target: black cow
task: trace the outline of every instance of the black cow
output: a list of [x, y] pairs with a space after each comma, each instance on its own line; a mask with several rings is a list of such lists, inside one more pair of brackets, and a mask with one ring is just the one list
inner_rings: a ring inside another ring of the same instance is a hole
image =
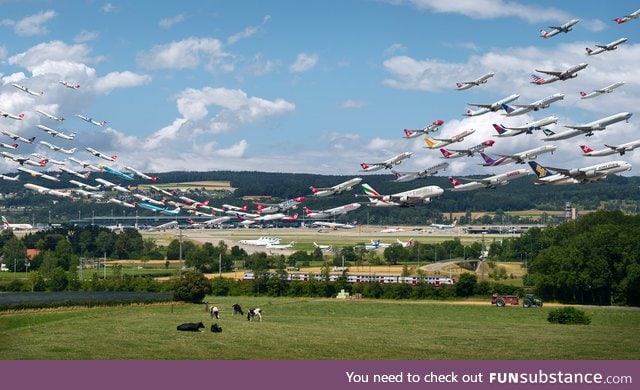
[[236, 303], [232, 305], [234, 315], [238, 313], [241, 315], [244, 315], [244, 313], [240, 305]]
[[204, 324], [201, 322], [197, 323], [184, 323], [178, 326], [177, 325], [177, 330], [182, 331], [192, 331], [196, 332], [200, 330], [205, 328]]
[[253, 319], [253, 317], [258, 316], [260, 321], [262, 321], [262, 317], [261, 312], [263, 311], [259, 308], [252, 308], [248, 310], [247, 320], [249, 321]]
[[211, 327], [211, 332], [216, 333], [221, 333], [222, 331], [222, 327], [218, 326], [217, 322], [216, 324], [215, 322]]

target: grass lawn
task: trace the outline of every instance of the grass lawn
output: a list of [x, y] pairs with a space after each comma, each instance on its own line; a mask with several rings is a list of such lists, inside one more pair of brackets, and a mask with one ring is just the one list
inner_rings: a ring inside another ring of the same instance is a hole
[[[640, 358], [640, 310], [615, 308], [583, 308], [593, 319], [588, 326], [550, 324], [545, 320], [551, 307], [524, 310], [521, 306], [498, 308], [487, 303], [451, 303], [427, 301], [352, 300], [243, 297], [206, 297], [208, 301], [220, 308], [222, 317], [218, 322], [224, 332], [215, 334], [208, 331], [212, 322], [203, 304], [184, 304], [65, 309], [0, 313], [0, 355], [2, 359], [84, 360], [107, 359], [160, 360], [164, 359], [193, 360], [489, 360], [497, 359], [540, 360], [564, 359], [569, 360], [614, 359], [635, 360]], [[232, 315], [231, 306], [236, 301], [246, 309], [257, 306], [264, 310], [264, 320], [259, 322]], [[175, 327], [181, 323], [202, 321], [207, 327], [203, 333], [178, 332]]]

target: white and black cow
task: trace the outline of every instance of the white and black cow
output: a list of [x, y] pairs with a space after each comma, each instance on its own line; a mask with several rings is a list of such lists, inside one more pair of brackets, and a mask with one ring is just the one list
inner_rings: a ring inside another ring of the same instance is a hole
[[219, 309], [215, 306], [212, 306], [209, 311], [210, 311], [211, 318], [220, 319], [219, 313]]
[[259, 308], [250, 308], [247, 315], [247, 320], [251, 320], [256, 316], [258, 316], [259, 320], [262, 321], [262, 314], [261, 316], [262, 310]]
[[182, 331], [192, 331], [196, 332], [200, 330], [205, 328], [204, 324], [201, 322], [197, 322], [199, 323], [184, 323], [178, 326], [177, 325], [177, 330]]

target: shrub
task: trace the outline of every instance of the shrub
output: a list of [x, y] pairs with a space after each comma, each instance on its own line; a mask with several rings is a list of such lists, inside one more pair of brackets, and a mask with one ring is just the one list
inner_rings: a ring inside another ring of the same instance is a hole
[[567, 324], [580, 324], [587, 325], [591, 323], [591, 319], [584, 311], [577, 309], [573, 307], [564, 307], [553, 310], [549, 314], [547, 319], [550, 323]]

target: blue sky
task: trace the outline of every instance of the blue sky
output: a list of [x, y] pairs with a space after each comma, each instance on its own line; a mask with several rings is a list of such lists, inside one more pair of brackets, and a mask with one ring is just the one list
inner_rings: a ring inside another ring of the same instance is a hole
[[[233, 170], [360, 175], [360, 162], [382, 160], [408, 150], [414, 155], [396, 168], [402, 171], [421, 170], [443, 161], [439, 151], [425, 149], [422, 139], [402, 139], [403, 128], [419, 128], [439, 118], [446, 122], [435, 136], [450, 136], [470, 127], [477, 131], [455, 147], [469, 147], [490, 138], [497, 141], [488, 153], [513, 153], [544, 144], [541, 133], [497, 140], [491, 123], [518, 125], [553, 114], [561, 119], [551, 130], [562, 130], [562, 125], [588, 122], [623, 111], [634, 113], [629, 123], [619, 123], [591, 137], [582, 136], [554, 143], [559, 148], [554, 154], [541, 156], [539, 162], [550, 166], [577, 167], [620, 158], [640, 167], [640, 151], [600, 158], [583, 158], [577, 145], [585, 142], [595, 149], [640, 138], [636, 109], [640, 90], [639, 44], [640, 19], [618, 25], [612, 19], [640, 9], [640, 3], [625, 2], [467, 0], [281, 1], [71, 1], [0, 1], [0, 31], [4, 39], [0, 44], [0, 111], [26, 114], [23, 121], [0, 118], [1, 128], [68, 148], [77, 146], [76, 158], [99, 162], [83, 150], [88, 145], [109, 155], [119, 155], [116, 166], [132, 166], [147, 172]], [[464, 119], [467, 103], [490, 103], [513, 93], [521, 94], [517, 103], [528, 103], [560, 91], [566, 98], [544, 111], [512, 118], [495, 113]], [[581, 61], [590, 64], [576, 79], [539, 86], [528, 83], [535, 69], [562, 70]], [[485, 168], [479, 156], [451, 161], [448, 175], [502, 173], [516, 166]], [[570, 33], [542, 40], [538, 31], [574, 18], [581, 20]], [[455, 91], [455, 82], [474, 78], [491, 70], [497, 74], [487, 84], [464, 91]], [[584, 47], [607, 43], [621, 37], [629, 38], [619, 49], [588, 58]], [[626, 82], [615, 93], [582, 101], [578, 92], [603, 87], [617, 81]], [[38, 124], [79, 133], [73, 141], [53, 139], [36, 128]], [[38, 151], [58, 159], [66, 157], [35, 143], [10, 152], [26, 155]], [[75, 117], [77, 113], [108, 122], [102, 129]], [[67, 119], [60, 125], [36, 113], [36, 108]], [[36, 98], [10, 85], [14, 82], [45, 94]], [[17, 164], [0, 160], [0, 171], [14, 173]], [[77, 91], [62, 87], [60, 79], [82, 85]]]

